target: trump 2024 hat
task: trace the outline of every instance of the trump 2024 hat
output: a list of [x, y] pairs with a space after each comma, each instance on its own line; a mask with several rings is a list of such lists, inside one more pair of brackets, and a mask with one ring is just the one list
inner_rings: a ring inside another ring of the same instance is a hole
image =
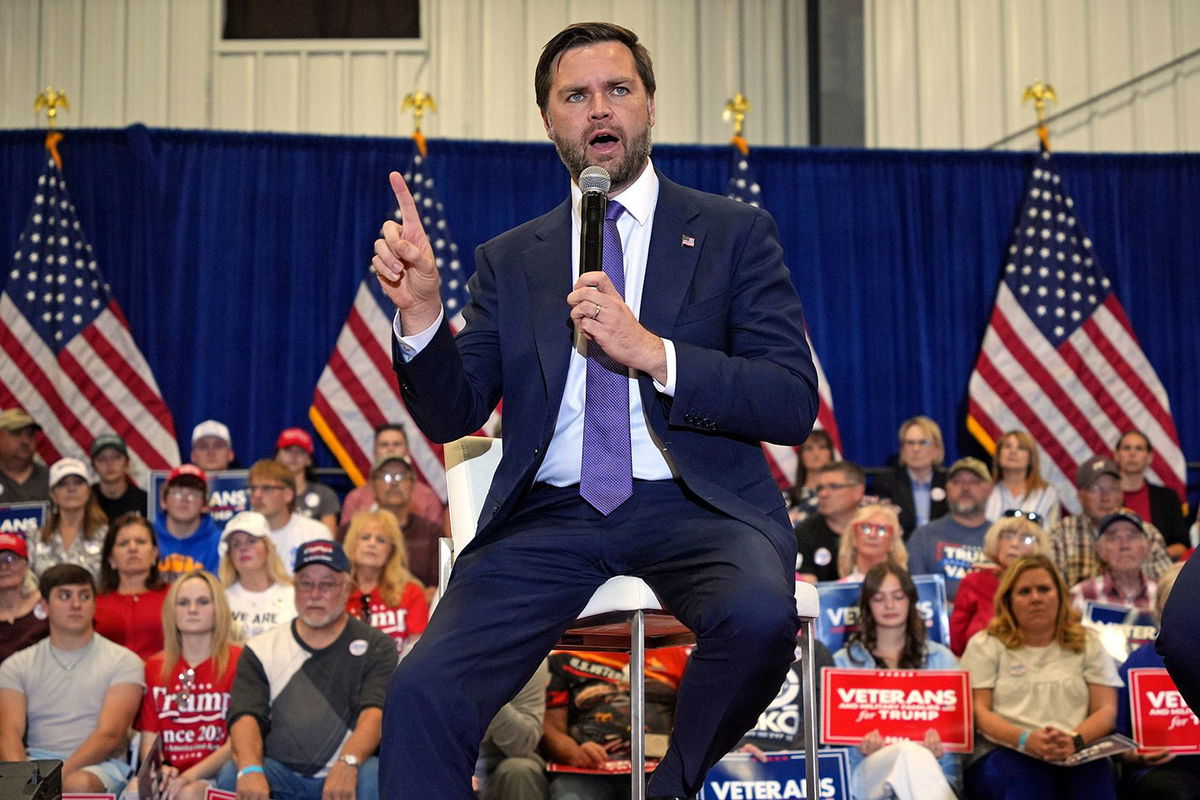
[[330, 540], [318, 539], [302, 544], [296, 551], [293, 573], [297, 573], [305, 567], [315, 564], [320, 564], [340, 572], [350, 573], [350, 565], [343, 549], [339, 543]]

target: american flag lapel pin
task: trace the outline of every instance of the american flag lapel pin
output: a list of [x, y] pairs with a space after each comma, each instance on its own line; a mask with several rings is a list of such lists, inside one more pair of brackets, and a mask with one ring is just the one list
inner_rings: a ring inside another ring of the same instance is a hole
[[681, 237], [681, 247], [686, 247], [691, 248], [695, 246], [695, 239], [692, 235], [682, 234]]

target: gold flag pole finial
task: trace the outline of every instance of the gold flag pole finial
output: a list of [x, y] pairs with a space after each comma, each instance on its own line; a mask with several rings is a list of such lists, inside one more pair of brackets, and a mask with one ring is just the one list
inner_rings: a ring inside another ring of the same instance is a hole
[[414, 118], [414, 130], [413, 137], [422, 156], [427, 156], [425, 137], [421, 131], [421, 123], [426, 111], [437, 112], [436, 102], [432, 95], [422, 90], [417, 90], [406, 95], [402, 102], [402, 110], [412, 110]]
[[33, 109], [35, 113], [45, 109], [48, 120], [49, 131], [46, 138], [45, 145], [50, 152], [57, 166], [61, 169], [62, 165], [60, 156], [57, 149], [57, 145], [63, 135], [57, 131], [57, 117], [59, 108], [70, 110], [68, 99], [64, 91], [52, 87], [48, 87], [35, 98]]
[[723, 118], [727, 122], [732, 121], [734, 128], [732, 143], [740, 149], [743, 154], [748, 154], [748, 145], [743, 136], [743, 131], [745, 118], [751, 106], [748, 100], [742, 93], [738, 92], [724, 105]]
[[1047, 101], [1058, 102], [1057, 96], [1053, 87], [1049, 84], [1039, 81], [1025, 88], [1021, 102], [1033, 101], [1038, 123], [1037, 131], [1045, 151], [1050, 152], [1049, 133], [1045, 123], [1046, 119], [1045, 109]]

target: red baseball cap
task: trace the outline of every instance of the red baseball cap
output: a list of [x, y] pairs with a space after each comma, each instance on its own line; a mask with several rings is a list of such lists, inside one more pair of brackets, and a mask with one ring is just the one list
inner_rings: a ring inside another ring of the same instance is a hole
[[281, 432], [276, 443], [276, 451], [280, 450], [290, 446], [298, 446], [302, 448], [312, 457], [314, 450], [312, 437], [305, 431], [299, 428], [288, 428]]
[[199, 481], [203, 485], [207, 486], [207, 475], [202, 469], [195, 465], [189, 463], [185, 463], [173, 469], [169, 474], [166, 483], [168, 485], [180, 479], [189, 478]]
[[28, 560], [28, 553], [26, 541], [23, 537], [10, 533], [0, 533], [0, 551], [9, 551], [23, 559]]

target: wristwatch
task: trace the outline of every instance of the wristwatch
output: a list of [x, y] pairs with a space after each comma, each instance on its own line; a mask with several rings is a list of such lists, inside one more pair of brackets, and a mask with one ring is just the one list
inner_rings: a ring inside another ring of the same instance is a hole
[[352, 754], [344, 754], [337, 759], [340, 762], [354, 768], [358, 768], [360, 764], [360, 761], [358, 757]]
[[1081, 751], [1085, 746], [1085, 742], [1083, 738], [1078, 732], [1073, 735], [1073, 741], [1075, 749], [1075, 753]]

